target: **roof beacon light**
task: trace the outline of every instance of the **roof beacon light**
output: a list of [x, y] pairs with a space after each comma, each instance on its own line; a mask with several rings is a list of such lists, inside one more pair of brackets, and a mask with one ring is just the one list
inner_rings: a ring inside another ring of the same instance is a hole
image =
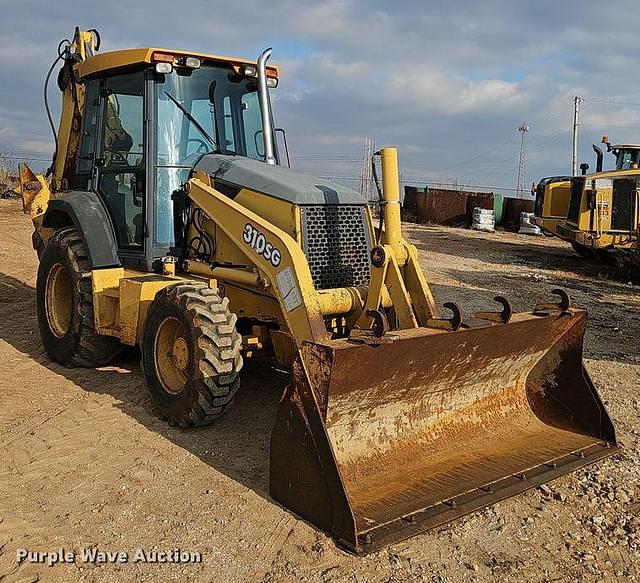
[[154, 52], [152, 56], [152, 62], [164, 62], [171, 63], [173, 64], [175, 59], [174, 55], [168, 54], [166, 53]]

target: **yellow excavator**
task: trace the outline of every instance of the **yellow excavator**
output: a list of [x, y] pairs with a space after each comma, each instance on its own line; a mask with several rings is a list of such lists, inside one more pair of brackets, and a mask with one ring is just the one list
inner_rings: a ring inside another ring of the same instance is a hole
[[281, 504], [334, 536], [339, 544], [355, 553], [366, 553], [448, 521], [603, 458], [617, 450], [614, 427], [584, 367], [581, 356], [587, 316], [561, 289], [526, 313], [514, 314], [507, 299], [496, 297], [497, 308], [466, 317], [455, 303], [444, 303], [449, 317], [441, 315], [419, 263], [417, 250], [401, 235], [397, 151], [388, 147], [375, 154], [382, 170], [379, 224], [361, 194], [323, 179], [295, 172], [282, 163], [269, 97], [278, 83], [279, 69], [268, 64], [270, 48], [255, 61], [161, 48], [139, 48], [100, 54], [97, 32], [76, 30], [74, 38], [59, 47], [62, 108], [53, 163], [46, 177], [21, 167], [22, 201], [34, 224], [33, 244], [38, 254], [37, 317], [43, 345], [51, 359], [68, 366], [97, 366], [113, 360], [125, 345], [140, 347], [145, 382], [161, 415], [171, 423], [186, 427], [208, 424], [226, 411], [238, 389], [242, 360], [261, 353], [292, 372], [276, 416], [270, 447], [270, 494]]

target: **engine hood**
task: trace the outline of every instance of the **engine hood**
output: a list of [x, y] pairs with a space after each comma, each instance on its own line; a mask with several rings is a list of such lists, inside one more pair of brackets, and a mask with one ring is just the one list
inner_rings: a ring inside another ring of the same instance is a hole
[[324, 179], [276, 165], [269, 165], [263, 162], [240, 156], [232, 156], [220, 154], [206, 154], [196, 164], [193, 170], [204, 172], [216, 179], [240, 188], [245, 188], [296, 204], [305, 205], [345, 204], [356, 205], [363, 205], [367, 202], [358, 192]]

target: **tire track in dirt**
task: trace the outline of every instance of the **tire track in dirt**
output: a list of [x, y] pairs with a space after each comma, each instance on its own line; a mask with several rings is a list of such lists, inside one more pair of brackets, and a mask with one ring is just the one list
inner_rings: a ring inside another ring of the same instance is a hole
[[[0, 204], [0, 244], [7, 253], [0, 285], [0, 580], [83, 580], [118, 581], [154, 580], [321, 581], [472, 581], [598, 580], [589, 570], [597, 564], [604, 580], [631, 580], [640, 557], [628, 544], [609, 544], [591, 531], [593, 515], [630, 516], [640, 497], [627, 504], [606, 498], [606, 508], [582, 489], [596, 479], [590, 470], [564, 477], [549, 486], [565, 500], [547, 499], [536, 490], [365, 558], [355, 558], [337, 549], [330, 539], [268, 499], [268, 436], [285, 378], [268, 372], [250, 373], [228, 417], [208, 429], [186, 431], [170, 428], [155, 418], [143, 385], [135, 353], [102, 370], [67, 369], [51, 363], [42, 352], [35, 323], [33, 288], [36, 260], [30, 246], [30, 226], [17, 207]], [[517, 269], [536, 274], [531, 261], [542, 262], [545, 246], [536, 242], [537, 257], [520, 266], [522, 250], [513, 249], [518, 240], [514, 235], [478, 236], [461, 231], [416, 228], [413, 234], [422, 246], [420, 253], [441, 300], [462, 298], [470, 304], [485, 308], [497, 286], [528, 308], [558, 280], [577, 278], [578, 298], [593, 302], [596, 318], [638, 338], [640, 321], [625, 315], [625, 298], [638, 299], [640, 290], [577, 275], [561, 266], [547, 265], [550, 280], [519, 279]], [[610, 407], [626, 445], [625, 454], [598, 466], [608, 483], [629, 488], [637, 478], [638, 434], [640, 367], [614, 354], [629, 351], [626, 339], [611, 328], [606, 333], [589, 335], [586, 348], [598, 357], [587, 364]], [[93, 544], [109, 550], [179, 546], [204, 553], [203, 565], [58, 566], [14, 565], [15, 549], [20, 546], [41, 550], [63, 547], [77, 550]], [[615, 304], [599, 305], [598, 300], [614, 294]], [[549, 262], [566, 252], [554, 247]], [[15, 229], [9, 242], [4, 241], [3, 230]], [[582, 558], [587, 551], [593, 551], [593, 562]], [[575, 268], [570, 257], [565, 267]]]

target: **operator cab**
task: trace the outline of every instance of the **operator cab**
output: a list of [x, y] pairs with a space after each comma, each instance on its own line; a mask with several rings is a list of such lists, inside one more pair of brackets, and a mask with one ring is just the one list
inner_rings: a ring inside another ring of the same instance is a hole
[[640, 166], [640, 144], [621, 144], [611, 145], [607, 136], [603, 136], [601, 141], [607, 147], [607, 151], [613, 154], [616, 159], [616, 171], [625, 170], [638, 169]]
[[[80, 142], [74, 170], [71, 175], [71, 189], [96, 191], [108, 211], [114, 228], [120, 259], [124, 265], [152, 270], [163, 256], [175, 253], [172, 194], [186, 182], [194, 165], [201, 156], [213, 152], [265, 161], [265, 144], [256, 65], [219, 58], [158, 49], [135, 49], [94, 56], [81, 63], [79, 67], [85, 90]], [[277, 86], [277, 70], [270, 67], [267, 71], [267, 85], [273, 87]], [[104, 64], [107, 56], [114, 65], [109, 67]], [[273, 154], [278, 162], [277, 148]]]
[[630, 144], [626, 145], [615, 145], [610, 149], [616, 158], [616, 170], [624, 170], [637, 169], [640, 164], [640, 145], [633, 145]]

